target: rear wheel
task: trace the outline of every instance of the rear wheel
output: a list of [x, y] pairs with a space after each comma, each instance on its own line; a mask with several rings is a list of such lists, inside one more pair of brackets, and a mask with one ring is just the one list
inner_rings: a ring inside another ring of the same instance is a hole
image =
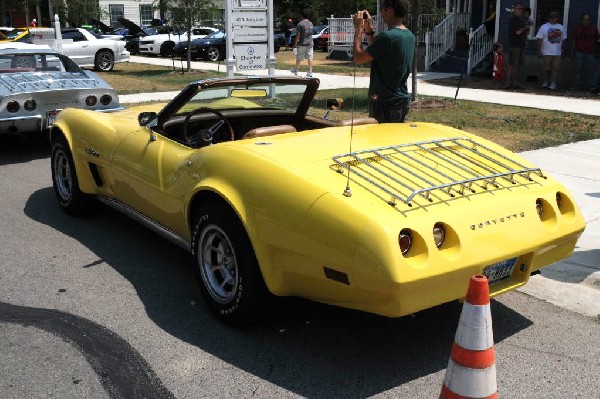
[[160, 48], [160, 55], [163, 57], [168, 57], [172, 56], [174, 47], [175, 47], [175, 43], [173, 42], [168, 41], [168, 42], [163, 43]]
[[94, 65], [94, 69], [106, 72], [111, 71], [114, 67], [114, 56], [112, 52], [107, 50], [99, 50], [95, 57]]
[[221, 58], [221, 53], [218, 47], [209, 47], [207, 50], [207, 58], [211, 61], [215, 62], [220, 60]]
[[252, 246], [244, 228], [237, 216], [228, 206], [218, 203], [212, 203], [202, 208], [197, 216], [192, 238], [195, 263], [195, 269], [201, 292], [208, 306], [218, 318], [229, 324], [242, 324], [256, 319], [268, 296], [268, 292], [261, 274]]
[[55, 195], [61, 208], [66, 212], [73, 215], [80, 215], [86, 213], [90, 208], [92, 201], [92, 197], [82, 192], [79, 187], [78, 180], [71, 152], [66, 141], [61, 138], [55, 142], [52, 148], [51, 163], [52, 178]]

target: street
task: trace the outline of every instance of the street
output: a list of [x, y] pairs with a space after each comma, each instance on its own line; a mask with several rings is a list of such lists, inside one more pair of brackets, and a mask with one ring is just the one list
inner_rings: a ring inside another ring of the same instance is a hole
[[[58, 209], [51, 185], [48, 148], [10, 142], [0, 149], [0, 177], [4, 191], [2, 197], [0, 288], [0, 391], [3, 397], [17, 398], [222, 397], [370, 397], [427, 398], [438, 397], [461, 310], [461, 303], [451, 303], [404, 318], [391, 319], [320, 305], [297, 299], [279, 300], [277, 313], [268, 320], [236, 330], [217, 322], [200, 299], [187, 253], [113, 210], [101, 207], [89, 217], [71, 218]], [[492, 301], [492, 308], [499, 396], [514, 398], [589, 398], [598, 396], [600, 368], [600, 325], [597, 319], [576, 313], [519, 292], [512, 292]]]

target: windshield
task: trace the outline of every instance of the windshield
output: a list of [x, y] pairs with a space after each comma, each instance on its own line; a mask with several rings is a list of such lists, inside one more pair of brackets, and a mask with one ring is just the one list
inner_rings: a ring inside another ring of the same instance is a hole
[[207, 107], [220, 110], [227, 109], [275, 109], [286, 110], [295, 112], [298, 107], [306, 89], [306, 85], [303, 82], [295, 83], [264, 84], [266, 83], [249, 84], [245, 84], [206, 88], [200, 91], [185, 105], [179, 110], [178, 114], [186, 113], [194, 109], [201, 107]]
[[217, 31], [219, 32], [214, 32], [206, 36], [204, 39], [214, 39], [223, 38], [225, 37], [225, 33], [221, 31]]
[[25, 30], [19, 29], [15, 29], [13, 30], [8, 32], [4, 32], [5, 35], [8, 39], [13, 40], [17, 38], [20, 35], [26, 32]]
[[72, 70], [71, 65], [65, 65], [59, 56], [55, 54], [49, 53], [35, 54], [37, 53], [17, 54], [0, 54], [0, 69], [2, 73], [43, 72], [82, 72], [79, 70]]

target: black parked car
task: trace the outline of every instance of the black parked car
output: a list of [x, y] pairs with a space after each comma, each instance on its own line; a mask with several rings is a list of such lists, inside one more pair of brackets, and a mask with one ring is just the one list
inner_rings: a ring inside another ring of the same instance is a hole
[[122, 25], [127, 29], [127, 33], [125, 34], [124, 39], [126, 41], [125, 48], [132, 55], [139, 54], [139, 42], [141, 37], [153, 35], [161, 33], [168, 31], [168, 27], [159, 26], [155, 26], [147, 27], [143, 28], [131, 21], [122, 17], [118, 18], [118, 22]]
[[[208, 35], [203, 38], [195, 39], [191, 41], [191, 58], [194, 59], [200, 58], [215, 61], [224, 60], [226, 56], [226, 36], [225, 32], [220, 31]], [[183, 41], [177, 44], [176, 44], [173, 50], [173, 54], [178, 57], [185, 58], [187, 55], [187, 41]], [[274, 51], [278, 52], [280, 48], [279, 40], [274, 40]]]

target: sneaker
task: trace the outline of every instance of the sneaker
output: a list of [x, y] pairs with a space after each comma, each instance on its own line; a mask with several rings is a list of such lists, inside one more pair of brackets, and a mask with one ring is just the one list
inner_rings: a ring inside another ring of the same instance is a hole
[[297, 76], [298, 74], [298, 72], [296, 68], [291, 68], [290, 71], [291, 73]]
[[308, 78], [312, 78], [313, 76], [314, 75], [310, 72], [308, 72], [306, 76]]
[[550, 84], [549, 89], [552, 90], [556, 90], [557, 88], [555, 83], [554, 82]]
[[544, 81], [543, 85], [542, 83], [542, 88], [548, 88], [549, 85], [547, 81]]

